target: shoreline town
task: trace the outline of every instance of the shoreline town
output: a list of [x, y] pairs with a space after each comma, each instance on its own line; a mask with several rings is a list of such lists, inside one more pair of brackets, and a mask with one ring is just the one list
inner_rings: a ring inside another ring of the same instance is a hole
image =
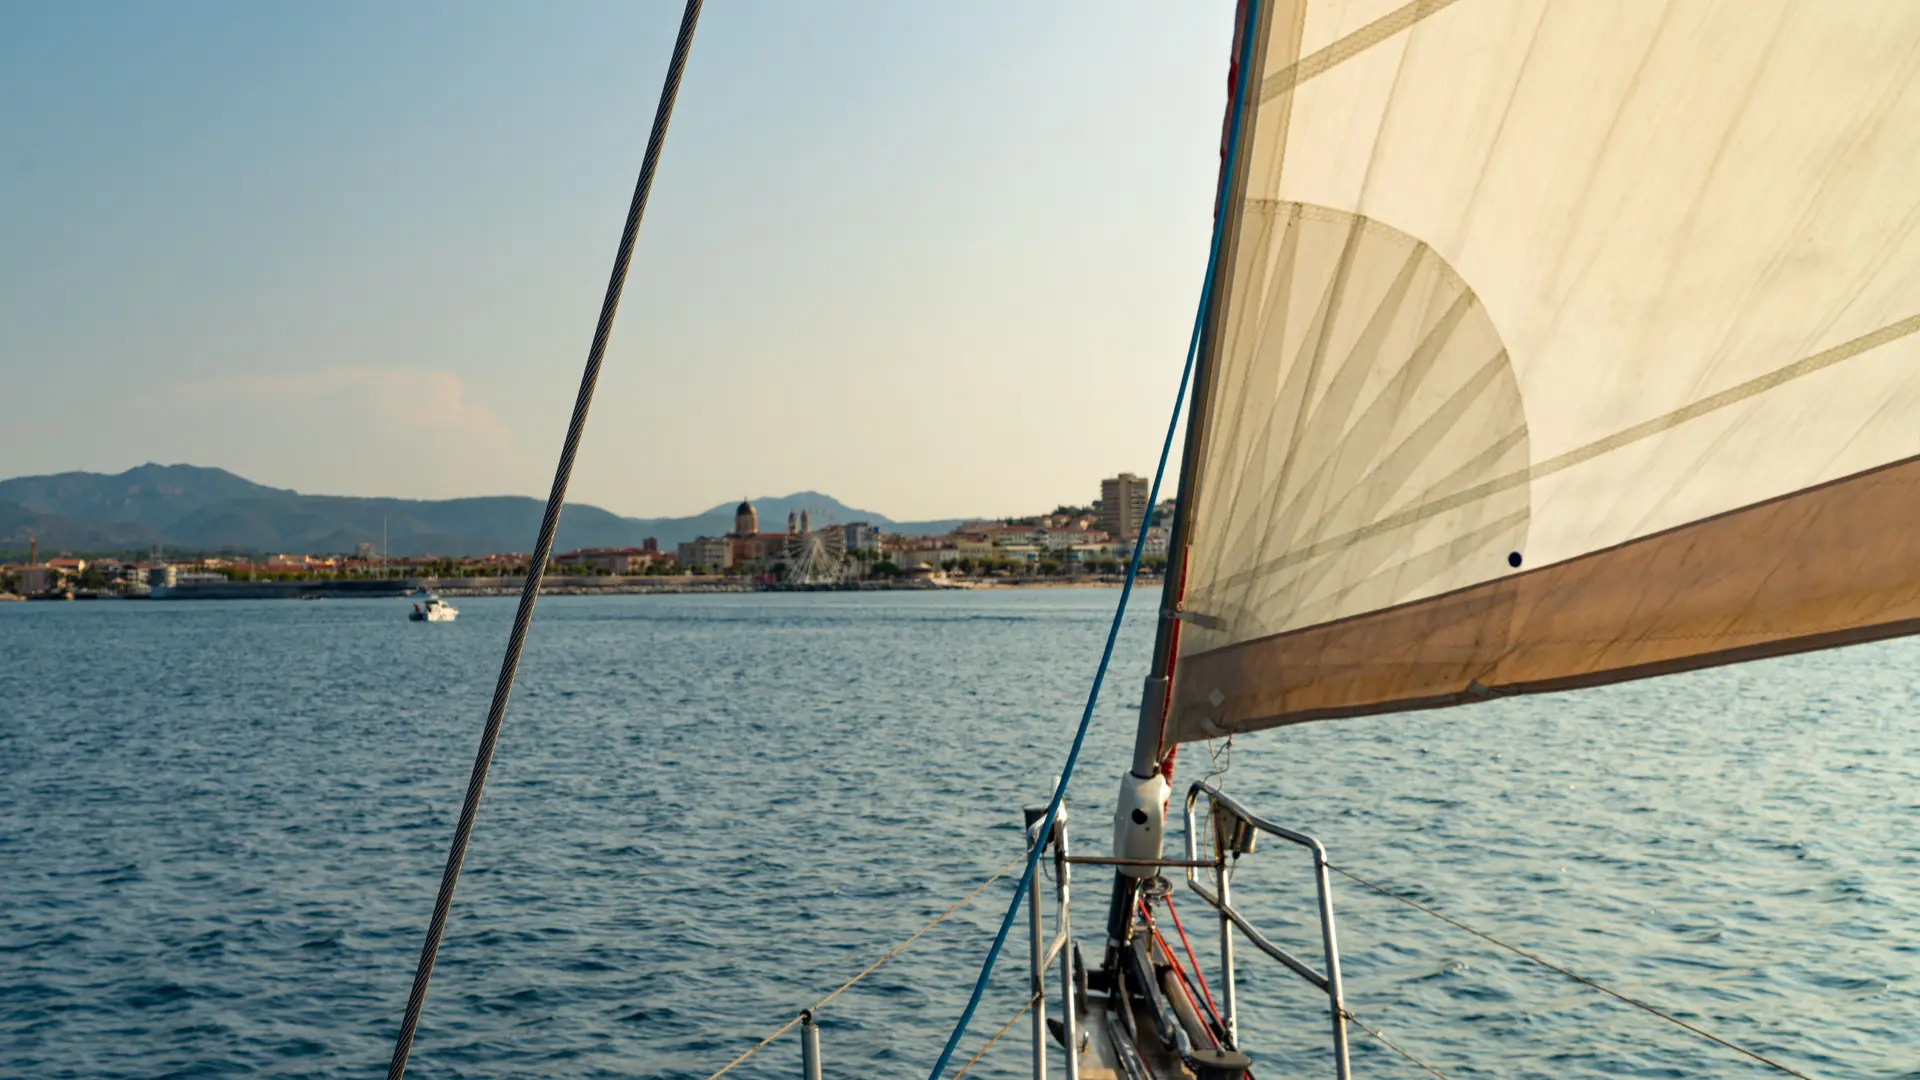
[[[964, 523], [941, 536], [891, 534], [865, 521], [817, 524], [806, 509], [788, 515], [784, 531], [765, 531], [751, 501], [739, 503], [730, 533], [682, 542], [669, 550], [649, 537], [637, 548], [587, 548], [556, 554], [548, 564], [542, 595], [1075, 586], [1119, 583], [1137, 538], [1142, 541], [1142, 573], [1161, 573], [1170, 532], [1171, 502], [1148, 508], [1148, 481], [1127, 472], [1101, 482], [1101, 496], [1089, 507], [1063, 506], [1048, 514]], [[529, 555], [506, 553], [467, 557], [383, 557], [366, 542], [352, 555], [271, 554], [89, 559], [66, 551], [43, 560], [32, 540], [25, 564], [0, 565], [0, 600], [152, 599], [305, 599], [395, 596], [423, 587], [454, 596], [502, 595], [520, 592], [529, 568]]]

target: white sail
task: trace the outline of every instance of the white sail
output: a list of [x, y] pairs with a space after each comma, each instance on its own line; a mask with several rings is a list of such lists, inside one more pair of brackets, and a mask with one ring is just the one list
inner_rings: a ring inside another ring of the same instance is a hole
[[1428, 0], [1266, 0], [1244, 198], [1227, 208], [1232, 250], [1189, 504], [1187, 565], [1167, 743], [1303, 720], [1461, 702], [1490, 694], [1588, 685], [1920, 630], [1920, 34], [1920, 4], [1907, 0]]

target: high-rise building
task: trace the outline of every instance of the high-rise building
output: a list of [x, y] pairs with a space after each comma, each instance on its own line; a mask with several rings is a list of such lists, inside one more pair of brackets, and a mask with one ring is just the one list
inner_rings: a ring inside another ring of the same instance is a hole
[[1137, 534], [1146, 518], [1149, 483], [1132, 473], [1122, 473], [1116, 477], [1103, 480], [1101, 484], [1101, 497], [1098, 509], [1101, 528], [1117, 539], [1132, 540]]
[[843, 526], [846, 551], [877, 551], [879, 547], [879, 532], [869, 522], [854, 522]]

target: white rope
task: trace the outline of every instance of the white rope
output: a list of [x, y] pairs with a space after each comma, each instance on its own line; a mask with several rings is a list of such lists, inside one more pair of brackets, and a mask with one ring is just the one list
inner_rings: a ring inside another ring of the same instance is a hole
[[957, 1080], [964, 1075], [1009, 1031], [1018, 1020], [1031, 1010], [1039, 999], [1035, 996], [1030, 998], [953, 1076], [953, 1080]]
[[909, 937], [806, 1010], [798, 1014], [754, 1045], [705, 1079], [717, 1080], [748, 1059], [787, 1032], [809, 1012], [818, 1015], [819, 1010], [872, 973], [882, 965], [903, 952], [921, 937], [973, 900], [978, 894], [1024, 861], [1024, 853], [1011, 860], [964, 897]]

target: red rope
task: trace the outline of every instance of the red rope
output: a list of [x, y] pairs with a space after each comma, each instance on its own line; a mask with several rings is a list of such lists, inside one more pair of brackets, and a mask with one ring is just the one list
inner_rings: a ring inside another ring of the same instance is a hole
[[[1141, 913], [1155, 941], [1179, 978], [1182, 992], [1189, 1000], [1190, 1006], [1195, 1004], [1190, 987], [1191, 982], [1176, 955], [1169, 947], [1155, 925], [1147, 909], [1143, 898], [1139, 902]], [[1210, 1029], [1207, 1036], [1215, 1046], [1219, 1046], [1219, 1039]], [[1216, 1024], [1220, 1024], [1217, 1012], [1214, 1017]], [[1209, 1006], [1211, 1011], [1212, 1004], [1209, 996]]]
[[1204, 977], [1204, 973], [1198, 963], [1170, 896], [1167, 896], [1165, 902], [1190, 961], [1195, 976], [1206, 999], [1207, 1004], [1215, 1022], [1222, 1030], [1226, 1029]]

